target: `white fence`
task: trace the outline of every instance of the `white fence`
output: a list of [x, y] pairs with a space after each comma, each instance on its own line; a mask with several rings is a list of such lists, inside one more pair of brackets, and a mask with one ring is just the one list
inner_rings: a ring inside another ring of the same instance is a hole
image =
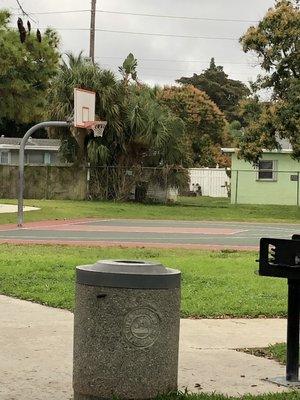
[[203, 196], [218, 197], [228, 197], [228, 188], [230, 185], [230, 179], [227, 175], [225, 169], [217, 168], [210, 169], [208, 168], [193, 168], [189, 169], [190, 175], [190, 191], [197, 192], [199, 187], [201, 188], [201, 192]]

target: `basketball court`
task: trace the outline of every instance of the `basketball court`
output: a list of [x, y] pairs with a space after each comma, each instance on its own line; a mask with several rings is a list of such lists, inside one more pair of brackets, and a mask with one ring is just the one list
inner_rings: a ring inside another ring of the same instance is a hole
[[286, 224], [269, 224], [226, 222], [184, 221], [178, 221], [111, 219], [83, 219], [79, 220], [59, 221], [47, 221], [27, 223], [21, 228], [13, 224], [0, 226], [0, 243], [43, 243], [76, 245], [142, 247], [157, 247], [203, 249], [223, 249], [254, 250], [258, 248], [260, 237], [291, 238], [292, 234], [300, 232], [300, 225]]
[[300, 225], [258, 224], [247, 223], [190, 221], [119, 220], [112, 219], [104, 220], [99, 219], [62, 221], [47, 221], [24, 224], [23, 210], [24, 172], [24, 151], [27, 140], [31, 134], [40, 127], [68, 127], [72, 126], [85, 129], [98, 137], [103, 135], [107, 122], [96, 119], [95, 111], [96, 93], [80, 88], [74, 88], [74, 112], [73, 121], [50, 121], [37, 124], [26, 133], [21, 142], [19, 170], [20, 178], [18, 205], [18, 225], [0, 225], [0, 243], [43, 243], [77, 245], [109, 246], [146, 247], [192, 248], [223, 249], [254, 250], [258, 248], [260, 237], [272, 237], [289, 238], [296, 233], [300, 233]]

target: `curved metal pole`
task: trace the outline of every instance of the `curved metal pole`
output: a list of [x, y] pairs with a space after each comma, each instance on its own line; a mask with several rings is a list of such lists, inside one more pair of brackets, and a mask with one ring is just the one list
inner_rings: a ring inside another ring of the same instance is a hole
[[49, 121], [45, 122], [42, 122], [35, 125], [28, 130], [22, 139], [20, 144], [19, 157], [19, 182], [18, 205], [18, 227], [22, 227], [23, 223], [23, 204], [24, 182], [24, 159], [25, 147], [29, 137], [36, 131], [41, 128], [54, 127], [67, 127], [71, 126], [71, 123], [63, 121]]

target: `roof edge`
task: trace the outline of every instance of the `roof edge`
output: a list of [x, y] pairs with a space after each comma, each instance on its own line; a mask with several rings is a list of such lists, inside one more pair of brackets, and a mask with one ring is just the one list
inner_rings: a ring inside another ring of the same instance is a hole
[[[293, 152], [293, 150], [291, 149], [272, 149], [274, 150], [263, 149], [262, 152], [265, 153], [271, 153], [288, 154], [292, 154]], [[224, 153], [235, 153], [239, 150], [235, 148], [221, 148], [221, 151]]]

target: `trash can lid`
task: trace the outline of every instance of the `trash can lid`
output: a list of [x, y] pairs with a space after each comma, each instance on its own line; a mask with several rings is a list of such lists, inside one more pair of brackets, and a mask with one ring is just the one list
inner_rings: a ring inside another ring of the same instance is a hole
[[137, 260], [101, 260], [93, 265], [78, 266], [76, 269], [76, 277], [77, 283], [92, 286], [127, 288], [156, 289], [164, 289], [180, 287], [180, 282], [181, 272], [178, 270], [167, 268], [159, 263]]

